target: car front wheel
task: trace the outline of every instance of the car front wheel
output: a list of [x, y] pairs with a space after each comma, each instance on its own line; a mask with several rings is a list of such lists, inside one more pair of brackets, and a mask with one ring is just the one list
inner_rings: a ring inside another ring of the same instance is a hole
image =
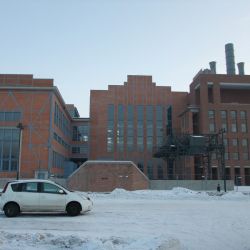
[[16, 217], [20, 212], [18, 205], [14, 203], [10, 203], [6, 205], [4, 209], [4, 212], [7, 217]]
[[76, 202], [71, 202], [73, 203], [68, 204], [66, 210], [68, 215], [71, 216], [76, 216], [80, 214], [81, 208], [80, 204]]

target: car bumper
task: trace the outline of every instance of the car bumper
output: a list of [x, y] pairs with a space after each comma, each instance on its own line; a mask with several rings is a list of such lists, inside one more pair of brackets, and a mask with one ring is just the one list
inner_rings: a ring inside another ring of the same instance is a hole
[[93, 206], [93, 202], [90, 200], [85, 200], [84, 204], [82, 204], [82, 209], [81, 213], [85, 213], [91, 210], [92, 210]]

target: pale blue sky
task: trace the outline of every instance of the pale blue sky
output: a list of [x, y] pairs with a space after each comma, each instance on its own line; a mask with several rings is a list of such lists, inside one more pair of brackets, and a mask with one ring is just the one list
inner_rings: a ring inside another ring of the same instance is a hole
[[225, 63], [224, 46], [227, 42], [234, 42], [235, 56], [236, 62], [245, 61], [245, 72], [250, 75], [250, 0], [171, 0], [95, 0], [0, 0], [0, 73], [11, 73], [32, 74], [38, 78], [53, 78], [61, 93], [66, 103], [74, 103], [83, 117], [89, 117], [89, 99], [90, 89], [107, 89], [107, 84], [123, 84], [129, 74], [141, 74], [152, 75], [155, 82], [159, 85], [170, 85], [174, 91], [188, 91], [189, 84], [199, 69], [209, 67], [209, 61], [217, 60], [217, 73], [226, 73]]

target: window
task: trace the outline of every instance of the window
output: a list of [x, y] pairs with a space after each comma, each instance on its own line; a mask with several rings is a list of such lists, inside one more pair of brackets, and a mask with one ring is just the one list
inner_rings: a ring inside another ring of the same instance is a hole
[[114, 106], [113, 104], [109, 104], [108, 106], [107, 117], [108, 121], [107, 128], [107, 152], [113, 152], [114, 150]]
[[134, 150], [134, 142], [133, 141], [134, 137], [127, 137], [127, 150], [131, 152]]
[[139, 152], [143, 152], [144, 150], [143, 138], [144, 134], [144, 106], [140, 105], [138, 105], [137, 108], [137, 149]]
[[210, 119], [214, 119], [215, 117], [215, 111], [213, 110], [209, 110], [208, 113], [208, 118]]
[[53, 167], [60, 168], [64, 168], [64, 165], [67, 160], [65, 157], [58, 153], [54, 151], [53, 152]]
[[71, 128], [69, 120], [66, 117], [63, 112], [60, 108], [58, 104], [55, 101], [54, 114], [54, 122], [57, 127], [63, 132], [65, 136], [70, 137], [71, 137]]
[[241, 126], [241, 131], [242, 133], [246, 133], [247, 131], [247, 127], [246, 123], [242, 123]]
[[236, 133], [237, 131], [237, 127], [236, 123], [232, 123], [231, 126], [231, 132]]
[[224, 146], [228, 146], [228, 139], [223, 139], [223, 142]]
[[78, 141], [87, 142], [89, 141], [89, 124], [87, 124], [85, 125], [73, 126], [73, 136], [72, 140], [74, 141]]
[[215, 127], [215, 112], [214, 110], [210, 110], [208, 111], [209, 125], [209, 131], [210, 133], [214, 133], [216, 128]]
[[227, 123], [222, 123], [222, 129], [226, 130], [224, 131], [227, 132], [228, 128], [227, 127]]
[[60, 188], [52, 184], [48, 183], [43, 183], [43, 192], [46, 193], [50, 193], [59, 194], [59, 190], [61, 190]]
[[0, 121], [20, 121], [21, 119], [21, 112], [14, 111], [10, 111], [4, 112], [6, 111], [1, 111], [0, 114]]
[[224, 156], [225, 160], [229, 160], [229, 153], [227, 152], [225, 152]]
[[134, 136], [134, 110], [132, 105], [128, 105], [127, 108], [127, 151], [131, 151], [130, 152], [134, 150], [134, 144], [133, 140]]
[[246, 120], [247, 117], [246, 112], [247, 111], [240, 111], [240, 118], [244, 120]]
[[123, 152], [124, 148], [124, 106], [121, 104], [119, 104], [118, 107], [118, 115], [117, 132], [117, 148], [119, 152]]
[[242, 146], [244, 147], [248, 147], [248, 139], [244, 138], [242, 140]]
[[232, 139], [232, 144], [234, 147], [238, 146], [238, 139]]
[[11, 187], [14, 192], [21, 192], [23, 189], [23, 185], [24, 187], [23, 183], [18, 183], [16, 184], [12, 184]]
[[210, 123], [209, 126], [209, 132], [215, 132], [215, 124], [214, 123]]
[[143, 172], [144, 172], [144, 167], [142, 162], [138, 162], [140, 163], [137, 163], [138, 168]]
[[221, 119], [227, 119], [227, 111], [223, 110], [220, 111], [221, 117]]
[[235, 111], [230, 111], [230, 116], [232, 120], [236, 120], [237, 116], [237, 112]]
[[147, 167], [148, 177], [149, 179], [153, 179], [153, 166], [151, 161], [148, 161]]
[[157, 146], [161, 146], [163, 141], [163, 136], [164, 132], [163, 127], [163, 107], [161, 106], [156, 106], [156, 142]]
[[24, 191], [29, 192], [37, 192], [38, 190], [38, 183], [34, 182], [27, 182], [29, 183], [25, 183], [25, 187]]
[[158, 180], [159, 179], [163, 179], [163, 169], [162, 165], [159, 164], [157, 167]]
[[243, 152], [242, 157], [243, 155], [243, 160], [249, 160], [249, 153], [247, 152]]
[[16, 128], [0, 128], [0, 171], [6, 171], [10, 172], [13, 171], [17, 171], [18, 166], [19, 152], [19, 140], [20, 130]]
[[239, 153], [237, 152], [233, 152], [232, 155], [232, 159], [235, 160], [239, 160]]

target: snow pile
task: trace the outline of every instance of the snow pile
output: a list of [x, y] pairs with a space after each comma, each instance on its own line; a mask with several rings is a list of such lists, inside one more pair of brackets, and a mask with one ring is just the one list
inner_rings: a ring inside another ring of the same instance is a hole
[[90, 193], [88, 194], [93, 200], [98, 199], [133, 199], [137, 200], [141, 199], [152, 200], [178, 200], [182, 199], [191, 200], [212, 200], [216, 199], [233, 200], [250, 200], [250, 195], [246, 195], [241, 192], [230, 191], [226, 193], [222, 192], [219, 193], [214, 191], [212, 192], [199, 191], [195, 191], [188, 189], [180, 187], [176, 187], [171, 190], [143, 190], [129, 191], [122, 189], [116, 189], [110, 193]]
[[33, 249], [43, 250], [48, 249], [53, 250], [66, 249], [83, 250], [81, 249], [96, 250], [114, 250], [137, 249], [145, 249], [168, 250], [176, 250], [183, 249], [179, 240], [173, 238], [162, 240], [162, 237], [147, 237], [140, 239], [126, 238], [116, 237], [112, 236], [107, 238], [105, 237], [99, 237], [95, 238], [89, 237], [84, 237], [72, 235], [54, 235], [51, 233], [12, 233], [0, 231], [0, 250], [2, 245], [5, 250], [22, 249], [28, 250]]
[[220, 198], [224, 199], [228, 199], [228, 200], [232, 199], [233, 200], [240, 200], [248, 198], [250, 198], [250, 196], [241, 192], [240, 192], [231, 191], [226, 193]]

